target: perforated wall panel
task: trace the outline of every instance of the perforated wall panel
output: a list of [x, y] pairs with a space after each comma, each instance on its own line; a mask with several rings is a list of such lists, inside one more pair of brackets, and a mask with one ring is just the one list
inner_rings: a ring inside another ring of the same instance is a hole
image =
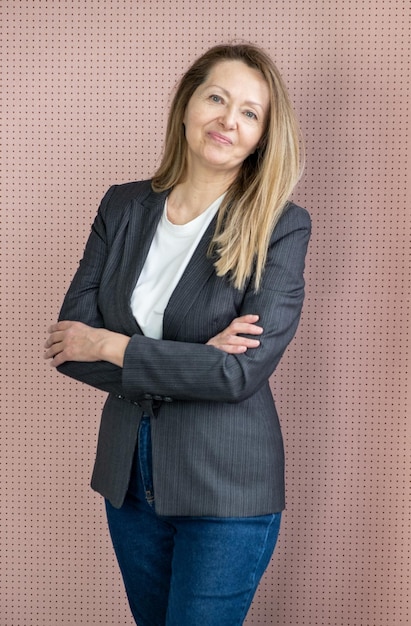
[[408, 0], [253, 0], [142, 1], [138, 0], [2, 0], [1, 7], [2, 84], [1, 89], [1, 275], [0, 626], [132, 625], [131, 618], [105, 525], [101, 499], [88, 488], [103, 395], [55, 374], [41, 358], [47, 328], [56, 318], [62, 298], [78, 262], [101, 196], [112, 183], [148, 177], [158, 163], [171, 90], [192, 59], [217, 42], [244, 39], [262, 45], [274, 57], [286, 80], [307, 142], [307, 168], [294, 199], [309, 209], [313, 218], [313, 237], [307, 263], [307, 298], [299, 331], [272, 383], [282, 420], [287, 452], [287, 503], [278, 548], [247, 618], [247, 625], [316, 626], [398, 626], [410, 624], [410, 511], [411, 435], [409, 418], [410, 239], [411, 229], [408, 150], [410, 62], [410, 5]]

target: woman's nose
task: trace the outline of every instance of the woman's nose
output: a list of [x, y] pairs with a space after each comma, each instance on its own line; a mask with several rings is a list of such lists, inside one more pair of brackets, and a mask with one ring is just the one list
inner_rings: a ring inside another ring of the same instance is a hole
[[232, 129], [236, 128], [237, 124], [237, 120], [236, 113], [233, 109], [227, 107], [220, 117], [220, 122], [224, 127], [228, 129]]

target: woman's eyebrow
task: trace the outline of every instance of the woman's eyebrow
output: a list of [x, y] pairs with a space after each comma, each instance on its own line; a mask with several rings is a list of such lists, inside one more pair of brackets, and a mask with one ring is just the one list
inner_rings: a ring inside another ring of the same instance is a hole
[[[222, 91], [225, 95], [229, 96], [231, 95], [229, 91], [217, 84], [211, 84], [206, 87], [208, 88], [217, 88]], [[244, 104], [253, 106], [257, 106], [261, 108], [261, 109], [265, 109], [261, 103], [250, 100], [248, 100], [244, 102]]]

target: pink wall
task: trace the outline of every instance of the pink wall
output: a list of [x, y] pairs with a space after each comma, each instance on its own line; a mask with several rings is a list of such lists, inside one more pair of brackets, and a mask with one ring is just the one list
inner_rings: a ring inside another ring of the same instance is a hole
[[88, 488], [103, 395], [56, 375], [41, 358], [47, 326], [56, 318], [64, 292], [75, 269], [100, 198], [110, 184], [150, 176], [159, 158], [169, 94], [188, 62], [212, 44], [241, 38], [262, 44], [276, 60], [288, 84], [306, 137], [308, 167], [294, 199], [309, 209], [315, 226], [306, 270], [308, 295], [299, 333], [273, 381], [286, 439], [288, 502], [278, 549], [253, 605], [247, 625], [398, 626], [409, 624], [411, 431], [407, 418], [409, 371], [411, 194], [407, 181], [410, 4], [408, 0], [191, 0], [155, 1], [121, 0], [2, 0], [3, 75], [1, 125], [2, 137], [1, 280], [0, 626], [75, 626], [83, 624], [132, 624], [106, 530], [101, 499]]

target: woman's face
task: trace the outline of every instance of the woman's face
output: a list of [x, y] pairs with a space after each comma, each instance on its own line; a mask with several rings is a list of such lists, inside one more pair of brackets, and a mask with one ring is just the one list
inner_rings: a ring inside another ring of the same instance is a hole
[[265, 128], [269, 107], [269, 91], [267, 83], [259, 71], [248, 66], [241, 61], [220, 61], [212, 68], [206, 81], [197, 88], [188, 102], [184, 117], [185, 132], [188, 148], [187, 162], [189, 175], [198, 172], [219, 173], [235, 178], [244, 160], [256, 150]]

